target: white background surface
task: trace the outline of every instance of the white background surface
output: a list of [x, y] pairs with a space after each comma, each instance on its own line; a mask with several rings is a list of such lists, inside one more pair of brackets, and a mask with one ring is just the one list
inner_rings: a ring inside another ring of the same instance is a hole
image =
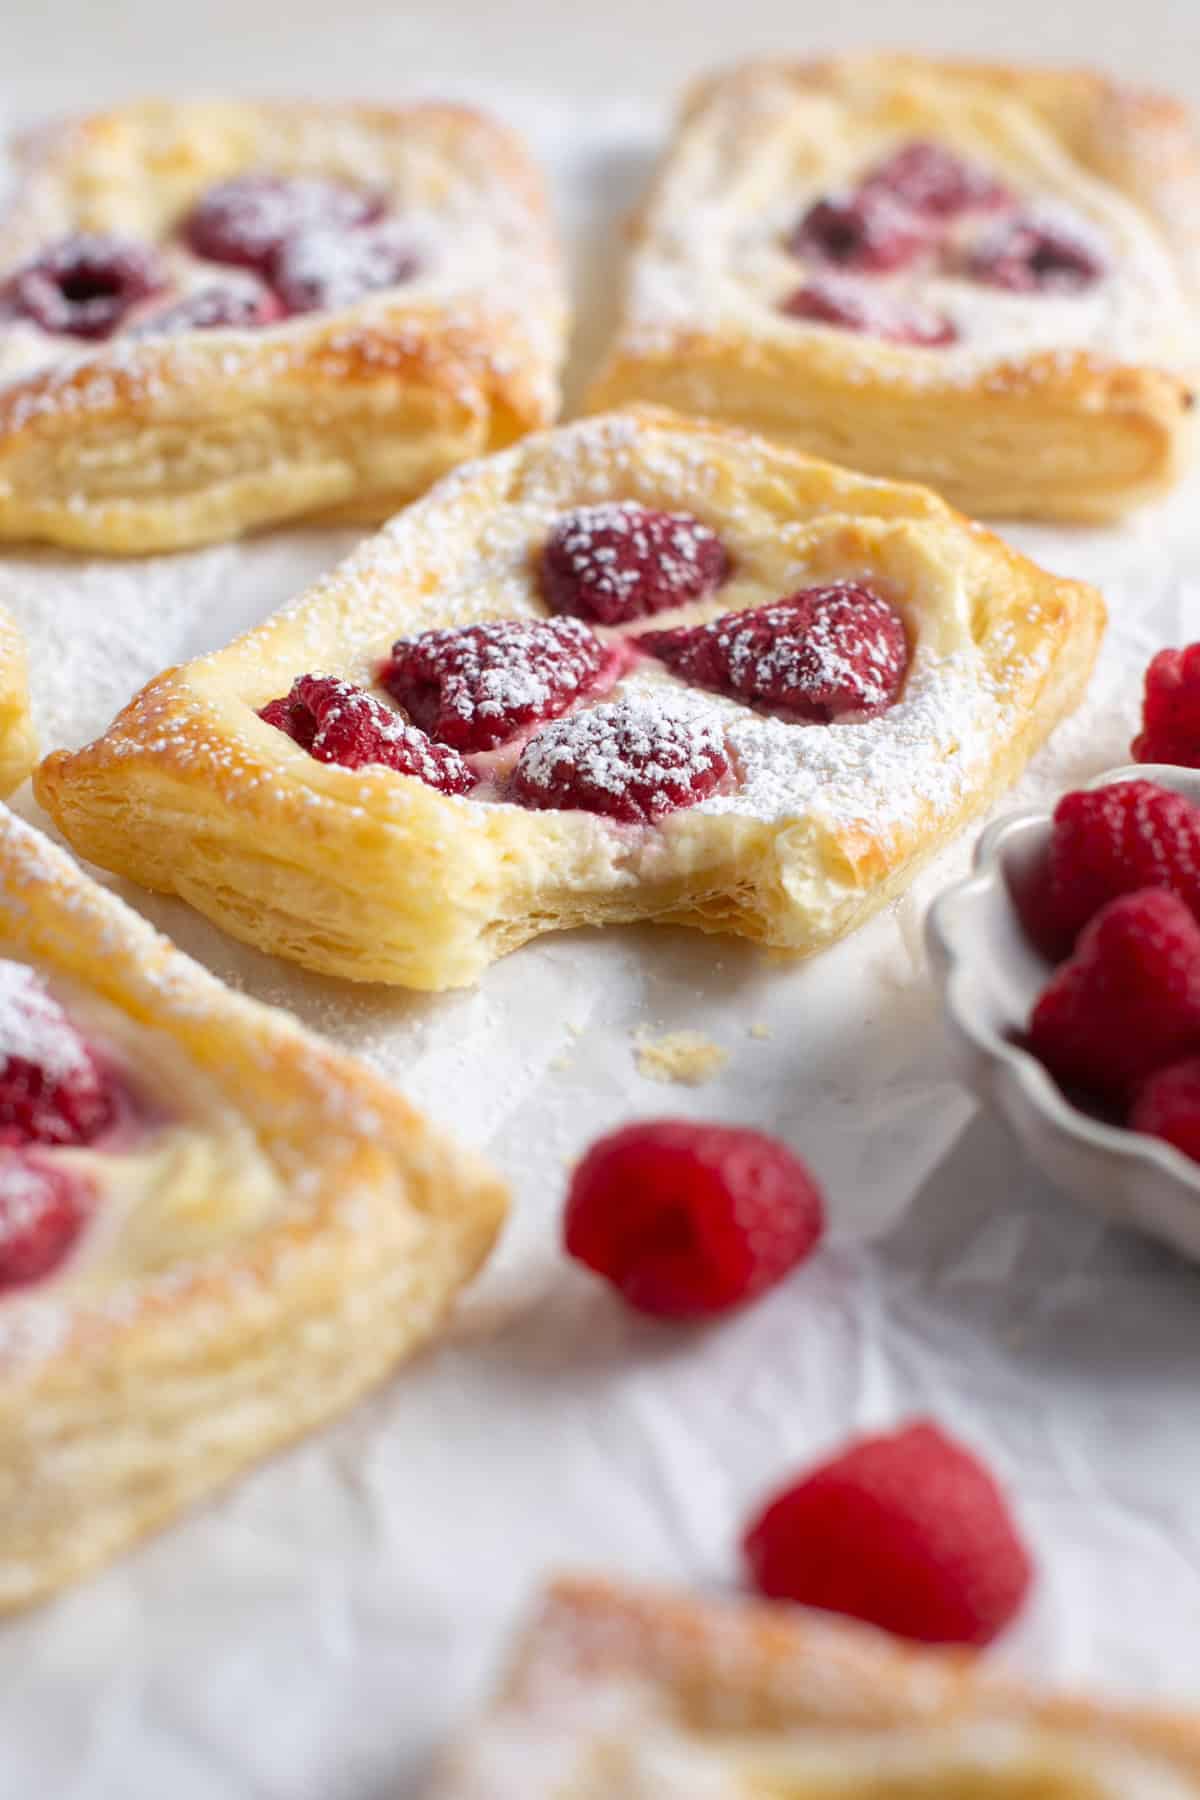
[[[1025, 1672], [1163, 1698], [1200, 1698], [1200, 1415], [1195, 1376], [1200, 1277], [1150, 1246], [1118, 1237], [1052, 1194], [952, 1083], [918, 944], [925, 899], [965, 863], [964, 843], [895, 912], [812, 966], [792, 969], [738, 943], [639, 930], [548, 939], [495, 968], [477, 992], [431, 999], [349, 989], [240, 950], [174, 902], [144, 902], [151, 915], [221, 972], [369, 1055], [433, 1112], [494, 1155], [515, 1183], [517, 1207], [502, 1252], [444, 1343], [348, 1418], [54, 1606], [0, 1630], [1, 1800], [397, 1800], [416, 1793], [430, 1752], [482, 1692], [504, 1634], [545, 1569], [578, 1566], [720, 1584], [735, 1579], [739, 1524], [767, 1488], [850, 1433], [927, 1409], [982, 1449], [1011, 1486], [1042, 1571], [1030, 1613], [999, 1654]], [[2, 92], [21, 118], [149, 88], [388, 93], [433, 85], [493, 102], [532, 134], [551, 167], [578, 261], [584, 363], [606, 324], [618, 216], [638, 189], [678, 78], [722, 56], [834, 42], [829, 19], [781, 0], [705, 12], [681, 0], [569, 10], [541, 0], [405, 8], [223, 0], [193, 11], [140, 4], [53, 6], [6, 19]], [[666, 1332], [634, 1319], [556, 1251], [565, 1164], [594, 1133], [632, 1115], [667, 1111], [743, 1120], [781, 1131], [811, 1162], [828, 1188], [834, 1241], [809, 1268], [742, 1317], [708, 1332]], [[0, 561], [0, 598], [26, 621], [46, 744], [84, 741], [161, 665], [217, 645], [288, 596], [353, 541], [345, 534], [286, 534], [184, 557], [112, 566], [46, 554]], [[1200, 633], [1200, 541], [1195, 488], [1121, 532], [1013, 532], [1024, 548], [1105, 588], [1115, 623], [1090, 702], [1024, 782], [1017, 799], [1042, 798], [1126, 756], [1143, 666], [1153, 646]], [[1200, 36], [1193, 3], [959, 5], [871, 0], [855, 7], [853, 37], [1008, 54], [1084, 55], [1200, 92]], [[695, 1091], [654, 1087], [635, 1073], [634, 1030], [704, 1029], [731, 1053], [721, 1082]]]

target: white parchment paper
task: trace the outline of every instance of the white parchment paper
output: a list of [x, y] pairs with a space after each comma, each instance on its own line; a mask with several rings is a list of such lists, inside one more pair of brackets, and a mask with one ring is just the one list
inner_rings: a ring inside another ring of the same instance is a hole
[[[364, 1406], [54, 1605], [0, 1629], [0, 1797], [19, 1800], [398, 1800], [417, 1793], [432, 1750], [481, 1697], [506, 1633], [543, 1573], [566, 1565], [718, 1585], [736, 1580], [739, 1524], [766, 1489], [852, 1432], [926, 1410], [981, 1449], [1009, 1484], [1041, 1566], [1033, 1606], [998, 1655], [1024, 1672], [1155, 1698], [1200, 1698], [1200, 1401], [1196, 1397], [1200, 1277], [1153, 1246], [1116, 1235], [1045, 1187], [1012, 1141], [953, 1085], [919, 939], [927, 899], [966, 865], [964, 840], [887, 916], [812, 965], [793, 966], [736, 942], [637, 928], [543, 940], [493, 969], [477, 991], [435, 998], [361, 989], [305, 975], [234, 944], [178, 903], [127, 896], [225, 979], [286, 1007], [393, 1076], [416, 1102], [492, 1156], [512, 1180], [517, 1204], [502, 1249], [443, 1340]], [[783, 1134], [825, 1182], [834, 1226], [830, 1245], [809, 1267], [742, 1316], [709, 1331], [667, 1331], [636, 1319], [558, 1252], [558, 1219], [568, 1163], [595, 1134], [633, 1116], [671, 1112], [753, 1123]], [[85, 742], [145, 679], [261, 618], [344, 553], [351, 533], [280, 533], [246, 545], [122, 565], [40, 553], [0, 560], [0, 596], [27, 628], [44, 745]], [[1041, 800], [1126, 757], [1151, 650], [1200, 636], [1200, 525], [1196, 486], [1121, 531], [1013, 530], [1015, 541], [1056, 570], [1097, 581], [1111, 602], [1112, 626], [1089, 702], [1030, 770], [1013, 801]], [[556, 173], [583, 314], [576, 367], [591, 359], [609, 321], [619, 215], [642, 185], [655, 127], [629, 108], [590, 112], [514, 99], [500, 109], [529, 130]], [[655, 1086], [636, 1071], [634, 1032], [701, 1030], [729, 1052], [721, 1077], [698, 1090]]]

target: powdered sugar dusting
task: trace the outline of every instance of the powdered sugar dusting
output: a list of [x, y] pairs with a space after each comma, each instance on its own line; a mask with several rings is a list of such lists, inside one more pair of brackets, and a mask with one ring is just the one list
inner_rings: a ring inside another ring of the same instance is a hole
[[41, 1069], [50, 1081], [58, 1082], [91, 1070], [84, 1042], [34, 970], [25, 964], [0, 958], [0, 1063], [11, 1058], [26, 1061]]

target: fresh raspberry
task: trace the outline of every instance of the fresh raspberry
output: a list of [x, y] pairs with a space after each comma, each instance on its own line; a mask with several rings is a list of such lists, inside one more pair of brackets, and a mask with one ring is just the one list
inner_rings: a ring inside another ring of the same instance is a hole
[[632, 1124], [595, 1142], [577, 1167], [571, 1180], [564, 1220], [565, 1246], [569, 1254], [610, 1281], [634, 1309], [676, 1320], [714, 1316], [746, 1303], [776, 1283], [811, 1254], [824, 1230], [822, 1194], [804, 1164], [782, 1143], [755, 1131], [679, 1120], [665, 1120]]
[[1134, 760], [1141, 763], [1161, 763], [1200, 768], [1200, 647], [1199, 643], [1180, 649], [1163, 650], [1153, 658], [1146, 672], [1142, 731], [1131, 746]]
[[1200, 809], [1180, 795], [1142, 779], [1066, 794], [1055, 810], [1048, 854], [1013, 897], [1029, 937], [1052, 961], [1068, 954], [1083, 927], [1112, 899], [1141, 888], [1160, 887], [1178, 894], [1200, 919]]
[[201, 196], [181, 224], [181, 233], [193, 252], [200, 257], [265, 273], [280, 247], [299, 232], [316, 227], [347, 232], [376, 221], [384, 212], [380, 196], [346, 184], [311, 176], [291, 177], [252, 172], [214, 186]]
[[505, 620], [456, 629], [433, 630], [396, 642], [379, 680], [423, 731], [461, 751], [487, 751], [532, 725], [555, 718], [613, 676], [623, 660], [621, 650], [605, 645], [586, 625], [572, 617], [549, 620]]
[[391, 221], [374, 227], [355, 231], [316, 226], [293, 233], [271, 258], [269, 272], [272, 285], [286, 310], [295, 315], [349, 306], [366, 296], [408, 281], [417, 273], [418, 261], [407, 229]]
[[100, 340], [115, 331], [135, 305], [166, 288], [166, 274], [152, 248], [107, 234], [78, 234], [55, 242], [8, 279], [2, 295], [9, 308], [39, 325], [44, 331]]
[[910, 657], [903, 620], [887, 602], [862, 585], [845, 583], [801, 591], [783, 600], [720, 617], [703, 625], [642, 633], [635, 639], [639, 648], [667, 665], [685, 680], [769, 711], [814, 722], [830, 722], [848, 713], [869, 717], [885, 711], [898, 698]]
[[808, 209], [788, 239], [787, 248], [797, 256], [812, 256], [841, 269], [864, 274], [883, 274], [909, 266], [931, 247], [931, 227], [917, 215], [897, 204], [888, 194], [877, 189], [860, 188], [843, 194], [822, 196]]
[[706, 598], [727, 579], [732, 565], [716, 534], [689, 514], [653, 511], [629, 500], [584, 506], [561, 518], [544, 546], [540, 561], [540, 590], [551, 609], [611, 626]]
[[587, 810], [626, 822], [650, 822], [672, 811], [698, 803], [714, 791], [730, 772], [723, 736], [714, 722], [689, 716], [665, 704], [628, 700], [596, 707], [552, 724], [529, 741], [522, 752], [512, 778], [515, 798], [534, 808]]
[[30, 1145], [81, 1145], [93, 1141], [112, 1122], [114, 1107], [112, 1090], [83, 1039], [36, 973], [25, 964], [0, 960], [0, 1149], [9, 1150]]
[[915, 140], [901, 146], [869, 172], [861, 184], [865, 190], [884, 193], [913, 212], [933, 219], [948, 220], [970, 211], [994, 210], [1012, 204], [1013, 193], [989, 170], [933, 141]]
[[287, 697], [269, 702], [258, 714], [264, 721], [282, 731], [317, 760], [354, 770], [377, 764], [417, 778], [444, 793], [461, 794], [476, 784], [474, 774], [455, 750], [432, 742], [425, 734], [404, 721], [366, 691], [338, 678], [310, 675], [298, 677]]
[[914, 1641], [982, 1647], [992, 1641], [1018, 1614], [1032, 1582], [1033, 1566], [999, 1484], [978, 1458], [930, 1421], [918, 1421], [893, 1433], [861, 1438], [775, 1496], [746, 1531], [743, 1547], [756, 1588], [767, 1598], [786, 1600], [853, 1617]]
[[34, 1282], [54, 1272], [76, 1240], [85, 1221], [84, 1189], [77, 1179], [60, 1170], [18, 1155], [6, 1157], [0, 1165], [0, 1291]]
[[887, 301], [876, 295], [868, 296], [847, 284], [812, 279], [788, 294], [779, 309], [788, 316], [870, 335], [885, 341], [917, 347], [943, 347], [956, 341], [959, 335], [956, 327], [944, 314]]
[[1193, 1159], [1200, 1161], [1200, 1057], [1194, 1057], [1162, 1069], [1152, 1075], [1139, 1092], [1128, 1121], [1131, 1129], [1164, 1139]]
[[137, 328], [139, 335], [156, 335], [198, 330], [229, 329], [255, 329], [275, 322], [283, 316], [283, 305], [270, 289], [248, 278], [236, 286], [231, 283], [209, 285], [191, 292], [176, 303], [142, 321]]
[[1068, 217], [1028, 213], [1001, 222], [978, 239], [968, 255], [967, 271], [975, 280], [1016, 292], [1042, 292], [1070, 295], [1094, 285], [1106, 272], [1106, 259], [1102, 247], [1093, 237], [1085, 222]]
[[1028, 1046], [1062, 1086], [1108, 1101], [1121, 1101], [1151, 1074], [1200, 1050], [1200, 926], [1183, 900], [1157, 887], [1122, 895], [1103, 908], [1085, 929], [1071, 958], [1057, 969], [1037, 1001], [1030, 1020]]

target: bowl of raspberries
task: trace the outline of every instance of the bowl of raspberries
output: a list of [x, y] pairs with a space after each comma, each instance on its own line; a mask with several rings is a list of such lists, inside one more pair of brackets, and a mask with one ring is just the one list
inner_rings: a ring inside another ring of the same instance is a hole
[[934, 902], [926, 934], [962, 1073], [968, 1084], [1021, 1138], [1030, 1158], [1061, 1188], [1113, 1220], [1155, 1235], [1192, 1259], [1200, 1260], [1200, 704], [1200, 647], [1160, 653], [1148, 671], [1143, 731], [1131, 747], [1135, 761], [1061, 797], [1052, 815], [1029, 812], [1000, 820], [983, 833], [971, 874]]

